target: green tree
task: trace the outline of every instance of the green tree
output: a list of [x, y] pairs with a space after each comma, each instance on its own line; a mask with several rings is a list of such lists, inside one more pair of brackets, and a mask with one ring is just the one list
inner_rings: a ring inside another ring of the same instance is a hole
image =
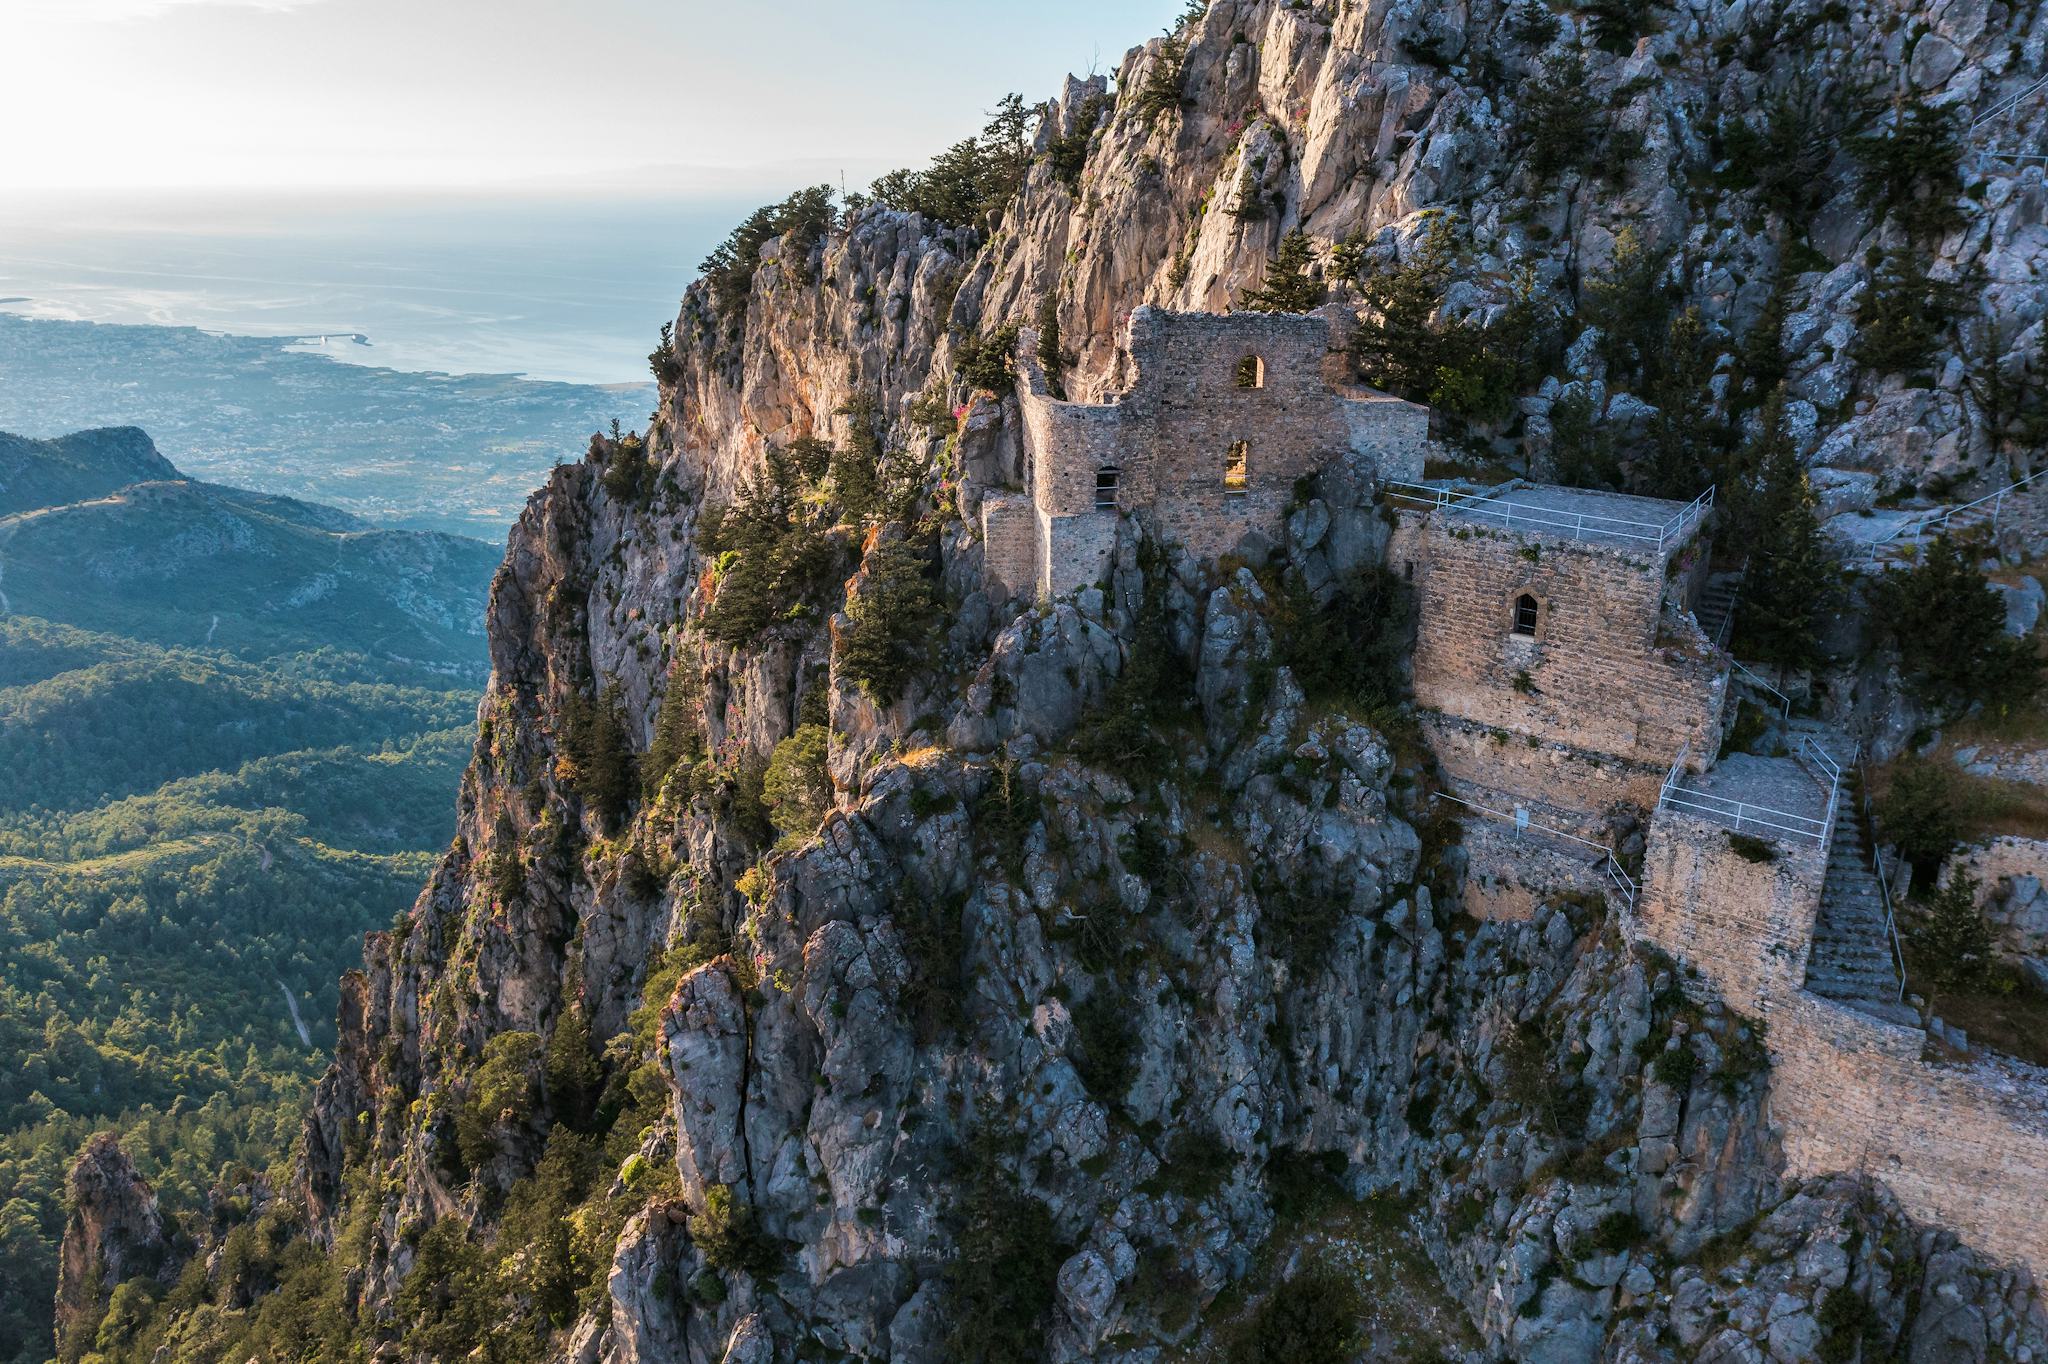
[[1688, 501], [1700, 492], [1720, 436], [1708, 386], [1714, 353], [1706, 338], [1698, 309], [1692, 306], [1673, 316], [1668, 323], [1648, 397], [1658, 410], [1649, 427], [1649, 450], [1642, 481], [1651, 495]]
[[1883, 257], [1857, 309], [1857, 332], [1849, 347], [1852, 358], [1879, 374], [1923, 375], [1941, 348], [1943, 336], [1961, 307], [1961, 290], [1955, 283], [1933, 280], [1922, 267], [1916, 251], [1900, 246]]
[[1314, 257], [1313, 245], [1305, 232], [1297, 229], [1283, 238], [1261, 285], [1247, 287], [1241, 292], [1235, 306], [1240, 311], [1287, 313], [1305, 313], [1319, 306], [1325, 298], [1325, 288], [1311, 273]]
[[1666, 280], [1668, 255], [1648, 248], [1633, 227], [1625, 227], [1617, 237], [1608, 267], [1585, 281], [1579, 312], [1583, 320], [1601, 329], [1600, 351], [1615, 379], [1653, 377], [1667, 338], [1673, 309], [1673, 294]]
[[1814, 666], [1821, 660], [1818, 641], [1823, 620], [1837, 591], [1840, 571], [1828, 550], [1817, 515], [1817, 501], [1784, 421], [1782, 391], [1775, 391], [1766, 402], [1759, 431], [1745, 458], [1756, 471], [1754, 487], [1741, 499], [1740, 513], [1749, 555], [1741, 607], [1736, 616], [1736, 649], [1759, 661], [1792, 670]]
[[1036, 355], [1045, 375], [1048, 389], [1054, 398], [1065, 399], [1064, 376], [1073, 359], [1062, 345], [1057, 294], [1049, 291], [1041, 300], [1036, 315], [1037, 339]]
[[1968, 990], [1981, 987], [1988, 979], [1993, 959], [1993, 935], [1978, 906], [1978, 880], [1967, 872], [1956, 871], [1946, 885], [1935, 891], [1908, 930], [1908, 941], [1913, 949], [1914, 966], [1945, 990]]
[[1577, 52], [1547, 56], [1541, 74], [1519, 91], [1518, 112], [1513, 124], [1517, 135], [1528, 147], [1527, 166], [1539, 186], [1546, 186], [1561, 175], [1589, 164], [1598, 150], [1599, 105], [1590, 92], [1585, 62]]
[[913, 675], [927, 664], [937, 629], [938, 601], [928, 577], [925, 560], [907, 540], [891, 539], [879, 544], [868, 556], [863, 575], [846, 604], [847, 625], [838, 641], [838, 662], [843, 672], [880, 706], [892, 705]]
[[603, 1081], [602, 1070], [593, 1051], [588, 1025], [581, 1004], [572, 1004], [560, 1012], [548, 1040], [543, 1066], [543, 1079], [552, 1109], [571, 1127], [580, 1127], [591, 1113]]
[[593, 701], [574, 696], [566, 712], [567, 746], [572, 761], [575, 788], [608, 828], [616, 827], [624, 818], [638, 785], [633, 749], [627, 732], [620, 687], [617, 682], [608, 683]]
[[806, 837], [814, 833], [832, 804], [832, 785], [827, 771], [828, 731], [823, 725], [805, 724], [775, 746], [764, 778], [763, 799], [774, 827], [787, 836]]
[[1957, 201], [1962, 189], [1960, 169], [1962, 139], [1959, 118], [1952, 109], [1932, 107], [1916, 97], [1895, 104], [1890, 124], [1882, 132], [1854, 137], [1848, 145], [1860, 163], [1859, 196], [1867, 208], [1892, 214], [1915, 237], [1936, 236], [1966, 221]]
[[821, 185], [801, 190], [780, 203], [754, 211], [700, 265], [718, 314], [729, 321], [744, 317], [762, 247], [777, 237], [787, 238], [781, 259], [796, 278], [804, 279], [810, 252], [836, 219], [831, 186]]
[[956, 1251], [945, 1272], [949, 1316], [948, 1357], [988, 1364], [1034, 1364], [1043, 1357], [1046, 1324], [1055, 1302], [1056, 1275], [1065, 1253], [1060, 1249], [1055, 1222], [1045, 1205], [1022, 1191], [1002, 1160], [998, 1138], [979, 1129], [969, 1140], [964, 1169], [958, 1182]]
[[730, 1185], [712, 1184], [706, 1189], [704, 1211], [690, 1215], [686, 1223], [689, 1236], [709, 1267], [720, 1273], [741, 1272], [761, 1280], [772, 1277], [779, 1268], [783, 1257], [781, 1248], [760, 1229], [751, 1206], [740, 1200]]
[[1884, 838], [1893, 843], [1923, 883], [1931, 880], [1939, 866], [1964, 836], [1964, 823], [1958, 779], [1952, 766], [1909, 756], [1895, 765], [1877, 811]]
[[1552, 431], [1550, 457], [1552, 479], [1567, 486], [1611, 489], [1619, 486], [1622, 477], [1618, 449], [1611, 429], [1599, 416], [1589, 395], [1583, 391], [1573, 391], [1554, 404], [1549, 415]]
[[2039, 682], [2040, 660], [2025, 642], [2004, 633], [2004, 602], [1951, 536], [1938, 535], [1911, 569], [1887, 573], [1876, 586], [1876, 617], [1884, 634], [1898, 652], [1903, 679], [1910, 693], [1924, 704], [1952, 715], [1979, 701], [1999, 712], [2030, 694]]

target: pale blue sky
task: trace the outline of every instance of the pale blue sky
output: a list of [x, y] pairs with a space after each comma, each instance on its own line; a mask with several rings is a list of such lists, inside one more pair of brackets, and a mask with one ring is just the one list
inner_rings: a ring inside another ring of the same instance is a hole
[[913, 163], [975, 129], [1005, 89], [1043, 98], [1066, 72], [1113, 71], [1126, 48], [1158, 32], [1184, 7], [1180, 0], [795, 0], [775, 5], [691, 0], [0, 0], [0, 49], [11, 58], [0, 91], [0, 181], [17, 189], [564, 185], [665, 192], [769, 190], [846, 171], [855, 186], [895, 164]]

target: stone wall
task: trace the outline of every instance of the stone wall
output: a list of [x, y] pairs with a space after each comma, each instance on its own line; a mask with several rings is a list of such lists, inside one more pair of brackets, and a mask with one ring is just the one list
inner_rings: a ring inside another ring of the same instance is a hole
[[1619, 803], [1653, 808], [1667, 769], [1652, 768], [1549, 739], [1521, 734], [1435, 712], [1422, 712], [1417, 715], [1432, 753], [1456, 793], [1511, 814], [1516, 804], [1528, 808], [1534, 817], [1585, 836], [1595, 836], [1603, 815]]
[[1018, 494], [990, 493], [982, 501], [981, 518], [986, 576], [995, 587], [1013, 597], [1035, 593], [1039, 573], [1038, 520], [1030, 498]]
[[[1364, 457], [1379, 478], [1419, 478], [1429, 419], [1423, 407], [1346, 384], [1347, 360], [1334, 344], [1333, 320], [1323, 315], [1182, 314], [1141, 307], [1131, 316], [1123, 371], [1131, 376], [1127, 392], [1093, 404], [1060, 401], [1050, 396], [1031, 332], [1020, 338], [1018, 398], [1023, 418], [1029, 489], [1043, 523], [1042, 543], [1052, 554], [1039, 567], [1044, 590], [1056, 593], [1095, 579], [1091, 564], [1065, 562], [1061, 542], [1073, 537], [1086, 555], [1099, 537], [1092, 530], [1072, 537], [1054, 528], [1064, 518], [1098, 516], [1099, 475], [1114, 469], [1116, 511], [1148, 510], [1157, 528], [1202, 558], [1229, 553], [1254, 529], [1277, 533], [1298, 481], [1345, 457]], [[1242, 486], [1226, 482], [1235, 446], [1244, 446]], [[1257, 382], [1239, 382], [1247, 367]]]
[[[1695, 755], [1717, 751], [1727, 690], [1725, 664], [1688, 615], [1666, 610], [1668, 557], [1655, 551], [1461, 522], [1442, 513], [1403, 511], [1389, 561], [1415, 585], [1419, 624], [1413, 687], [1418, 706], [1511, 736], [1500, 756], [1512, 757], [1528, 737], [1583, 753], [1611, 756], [1629, 767], [1662, 774], [1687, 744]], [[1548, 785], [1530, 785], [1520, 762], [1504, 766], [1487, 784], [1538, 800], [1552, 794]], [[1534, 638], [1511, 633], [1515, 599], [1525, 592], [1538, 599], [1540, 620]], [[1630, 797], [1647, 804], [1644, 793], [1632, 782]]]
[[2048, 1215], [2044, 1215], [2043, 1191], [2048, 1189], [2048, 1072], [2007, 1060], [1953, 1064], [1921, 1060], [1922, 1034], [1804, 992], [1793, 992], [1772, 1007], [1768, 1036], [1773, 1059], [1771, 1110], [1783, 1139], [1789, 1174], [1800, 1178], [1839, 1171], [1861, 1171], [1883, 1180], [1912, 1216], [1952, 1228], [1978, 1248], [2048, 1274]]
[[1461, 815], [1463, 847], [1466, 865], [1460, 905], [1477, 919], [1523, 921], [1533, 918], [1538, 908], [1564, 894], [1606, 899], [1610, 890], [1601, 855], [1594, 850], [1535, 831], [1524, 833], [1477, 813], [1453, 811]]
[[1767, 1014], [1771, 1000], [1796, 993], [1803, 983], [1827, 862], [1827, 848], [1814, 841], [1795, 838], [1769, 841], [1775, 855], [1771, 861], [1754, 862], [1735, 852], [1727, 830], [1717, 824], [1666, 808], [1658, 810], [1647, 835], [1639, 925], [1647, 940], [1690, 965], [1713, 983], [1731, 1006], [1751, 1016]]

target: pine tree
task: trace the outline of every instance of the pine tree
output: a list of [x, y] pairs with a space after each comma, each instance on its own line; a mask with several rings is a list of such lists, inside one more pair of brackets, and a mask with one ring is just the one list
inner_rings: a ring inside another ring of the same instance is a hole
[[1891, 126], [1882, 133], [1852, 138], [1849, 147], [1860, 163], [1859, 196], [1865, 205], [1881, 213], [1891, 211], [1910, 234], [1919, 237], [1937, 236], [1965, 221], [1956, 201], [1961, 191], [1961, 135], [1957, 116], [1951, 109], [1937, 109], [1916, 98], [1895, 104]]
[[1788, 363], [1783, 347], [1783, 330], [1788, 304], [1788, 291], [1784, 273], [1781, 269], [1758, 316], [1743, 340], [1739, 358], [1740, 384], [1737, 389], [1749, 406], [1760, 403], [1785, 381]]
[[1297, 229], [1284, 237], [1261, 285], [1246, 288], [1236, 302], [1237, 310], [1280, 313], [1305, 313], [1319, 306], [1324, 301], [1326, 290], [1309, 272], [1314, 260], [1313, 247], [1307, 234]]
[[1047, 293], [1041, 301], [1037, 311], [1036, 323], [1038, 336], [1036, 354], [1045, 375], [1047, 387], [1054, 398], [1065, 399], [1064, 375], [1071, 358], [1062, 346], [1057, 293]]
[[1644, 481], [1651, 495], [1689, 500], [1699, 492], [1718, 433], [1707, 386], [1711, 361], [1698, 308], [1689, 308], [1670, 319], [1649, 397], [1658, 410], [1650, 425], [1650, 449]]
[[844, 610], [849, 623], [838, 640], [837, 660], [841, 670], [880, 706], [892, 705], [909, 679], [925, 664], [936, 629], [937, 599], [926, 576], [926, 562], [906, 540], [887, 540], [870, 552], [859, 588], [850, 595]]
[[1960, 308], [1960, 292], [1957, 285], [1929, 278], [1912, 248], [1895, 248], [1884, 257], [1859, 304], [1856, 319], [1858, 330], [1849, 350], [1855, 361], [1880, 374], [1914, 375], [1925, 371], [1941, 348], [1942, 334]]
[[1906, 687], [1924, 703], [1954, 714], [1978, 701], [2001, 709], [2029, 695], [2039, 683], [2040, 660], [2028, 644], [2004, 633], [2004, 603], [1955, 541], [1945, 534], [1937, 536], [1919, 562], [1908, 570], [1886, 575], [1877, 591], [1877, 616], [1898, 652]]
[[1744, 453], [1744, 462], [1756, 470], [1754, 485], [1742, 504], [1750, 556], [1735, 626], [1737, 650], [1765, 663], [1788, 669], [1808, 668], [1820, 662], [1818, 639], [1822, 619], [1837, 589], [1839, 572], [1822, 535], [1815, 498], [1785, 422], [1783, 393], [1779, 389], [1765, 402], [1759, 434]]
[[1978, 881], [1971, 874], [1959, 871], [1927, 901], [1924, 911], [1910, 929], [1909, 939], [1914, 950], [1914, 965], [1943, 989], [1968, 990], [1985, 982], [1993, 959], [1993, 936], [1977, 904]]

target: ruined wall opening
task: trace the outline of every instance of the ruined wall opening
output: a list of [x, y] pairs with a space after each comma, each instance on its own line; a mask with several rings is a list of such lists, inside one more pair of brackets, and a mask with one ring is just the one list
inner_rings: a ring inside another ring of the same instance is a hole
[[1237, 364], [1235, 372], [1236, 385], [1239, 389], [1253, 390], [1265, 388], [1266, 374], [1265, 361], [1256, 354], [1246, 354]]
[[1120, 472], [1117, 466], [1104, 466], [1097, 469], [1095, 488], [1095, 507], [1099, 510], [1115, 510], [1118, 505], [1118, 491]]
[[1230, 445], [1226, 458], [1224, 473], [1224, 489], [1226, 493], [1244, 493], [1248, 486], [1249, 441], [1239, 440]]
[[1511, 633], [1519, 637], [1536, 638], [1540, 624], [1541, 608], [1539, 601], [1534, 595], [1525, 592], [1518, 595], [1514, 600]]

